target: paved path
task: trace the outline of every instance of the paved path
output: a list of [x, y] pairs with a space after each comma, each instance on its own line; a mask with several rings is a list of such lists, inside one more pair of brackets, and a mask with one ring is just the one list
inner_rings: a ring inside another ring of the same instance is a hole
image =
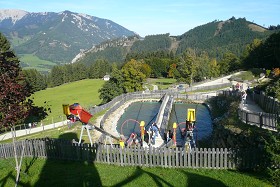
[[[235, 81], [230, 81], [229, 78], [233, 75], [237, 75], [241, 73], [242, 72], [239, 72], [232, 74], [215, 80], [206, 82], [204, 83], [195, 85], [194, 87], [206, 86], [210, 86], [220, 84], [228, 83], [232, 83], [232, 85], [236, 85], [237, 82]], [[247, 96], [247, 102], [244, 104], [240, 104], [240, 108], [249, 112], [264, 112], [253, 100], [250, 96]], [[206, 93], [200, 93], [202, 94], [212, 96], [216, 96], [216, 91], [212, 92]], [[243, 84], [243, 88], [246, 89], [248, 86], [248, 84], [246, 83], [241, 83]]]
[[241, 72], [237, 72], [223, 77], [213, 80], [210, 80], [206, 82], [199, 84], [194, 85], [193, 87], [209, 86], [223, 84], [232, 82], [228, 79], [232, 76], [235, 75], [237, 75], [243, 72], [242, 70]]
[[[67, 124], [67, 121], [61, 121], [63, 122], [59, 122], [52, 124], [36, 127], [26, 129], [18, 130], [16, 132], [16, 137], [19, 137], [35, 133], [40, 132], [42, 131], [51, 129], [60, 127]], [[8, 133], [2, 134], [0, 136], [0, 141], [10, 139], [12, 138], [12, 133], [10, 132], [6, 132]]]
[[240, 104], [240, 108], [241, 108], [246, 111], [251, 112], [264, 112], [253, 100], [249, 95], [246, 100], [246, 103], [244, 104]]

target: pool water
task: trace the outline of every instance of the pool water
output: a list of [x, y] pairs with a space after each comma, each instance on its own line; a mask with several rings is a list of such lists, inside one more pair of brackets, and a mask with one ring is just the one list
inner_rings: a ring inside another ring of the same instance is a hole
[[175, 121], [178, 125], [179, 123], [177, 130], [176, 129], [177, 143], [179, 144], [183, 144], [183, 139], [184, 139], [181, 135], [180, 130], [181, 128], [185, 128], [186, 126], [184, 122], [186, 121], [187, 113], [188, 109], [195, 109], [196, 113], [196, 118], [194, 131], [194, 136], [193, 136], [196, 141], [204, 139], [210, 136], [212, 133], [213, 128], [212, 127], [212, 121], [210, 113], [207, 107], [201, 104], [193, 104], [179, 103], [175, 103], [173, 106], [169, 121], [168, 129], [172, 129], [173, 124]]
[[[180, 130], [181, 128], [185, 128], [185, 123], [188, 109], [196, 109], [196, 119], [194, 132], [194, 136], [195, 140], [200, 140], [206, 138], [210, 136], [212, 132], [212, 120], [208, 109], [203, 104], [198, 104], [174, 103], [170, 116], [168, 125], [168, 129], [172, 130], [173, 124], [175, 121], [178, 125], [179, 123], [176, 133], [177, 140], [178, 144], [182, 144], [183, 138], [181, 135]], [[129, 137], [131, 133], [135, 132], [140, 136], [140, 128], [139, 124], [141, 120], [145, 122], [145, 129], [148, 130], [149, 126], [155, 121], [161, 104], [160, 102], [135, 102], [130, 105], [118, 121], [117, 126], [117, 131], [127, 137]]]

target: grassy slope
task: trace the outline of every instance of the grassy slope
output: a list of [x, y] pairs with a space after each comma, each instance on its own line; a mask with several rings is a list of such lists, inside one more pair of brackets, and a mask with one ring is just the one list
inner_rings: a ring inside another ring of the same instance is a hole
[[[22, 165], [20, 182], [20, 186], [65, 186], [69, 187], [73, 186], [77, 187], [78, 186], [210, 186], [216, 187], [223, 186], [260, 186], [271, 186], [260, 178], [246, 173], [242, 173], [234, 171], [222, 170], [198, 169], [173, 169], [163, 168], [131, 167], [122, 167], [104, 164], [89, 164], [84, 162], [66, 161], [58, 161], [47, 159], [46, 160], [37, 158], [25, 158]], [[8, 159], [0, 161], [0, 186], [14, 186], [15, 171], [14, 166], [15, 166], [14, 159]]]
[[23, 54], [21, 55], [20, 56], [20, 61], [25, 63], [29, 65], [29, 67], [25, 67], [22, 69], [37, 69], [38, 71], [49, 72], [51, 68], [58, 64], [48, 61], [39, 59], [38, 57], [32, 54]]
[[[69, 104], [78, 103], [84, 108], [89, 108], [90, 106], [99, 105], [101, 102], [98, 91], [102, 86], [105, 82], [103, 80], [93, 79], [88, 79], [84, 80], [78, 81], [58, 86], [59, 87], [50, 88], [35, 93], [31, 96], [34, 100], [35, 105], [40, 106], [48, 106], [51, 108], [51, 112], [45, 121], [44, 119], [45, 124], [51, 123], [52, 117], [56, 121], [61, 121], [62, 116], [64, 116], [62, 106], [62, 104]], [[43, 102], [47, 102], [46, 104]]]

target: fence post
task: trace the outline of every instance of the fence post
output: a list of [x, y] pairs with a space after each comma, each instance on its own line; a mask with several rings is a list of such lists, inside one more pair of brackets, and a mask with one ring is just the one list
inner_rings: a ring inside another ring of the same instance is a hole
[[246, 123], [247, 125], [249, 121], [248, 117], [249, 115], [249, 113], [245, 111]]
[[261, 111], [259, 114], [260, 128], [262, 128], [263, 124], [263, 115]]

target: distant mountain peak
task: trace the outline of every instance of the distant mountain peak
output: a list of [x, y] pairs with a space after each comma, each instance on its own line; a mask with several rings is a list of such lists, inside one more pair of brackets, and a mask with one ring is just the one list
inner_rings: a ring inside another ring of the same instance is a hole
[[15, 41], [12, 45], [15, 51], [20, 54], [34, 54], [41, 59], [61, 64], [62, 63], [68, 63], [79, 53], [103, 42], [109, 40], [111, 40], [126, 36], [126, 37], [135, 35], [135, 33], [110, 20], [91, 16], [66, 10], [58, 13], [54, 12], [28, 12], [21, 10], [0, 10], [0, 31], [11, 41]]
[[29, 13], [23, 10], [13, 9], [0, 9], [0, 21], [7, 19], [11, 19], [14, 24], [17, 20], [19, 20], [23, 17]]

